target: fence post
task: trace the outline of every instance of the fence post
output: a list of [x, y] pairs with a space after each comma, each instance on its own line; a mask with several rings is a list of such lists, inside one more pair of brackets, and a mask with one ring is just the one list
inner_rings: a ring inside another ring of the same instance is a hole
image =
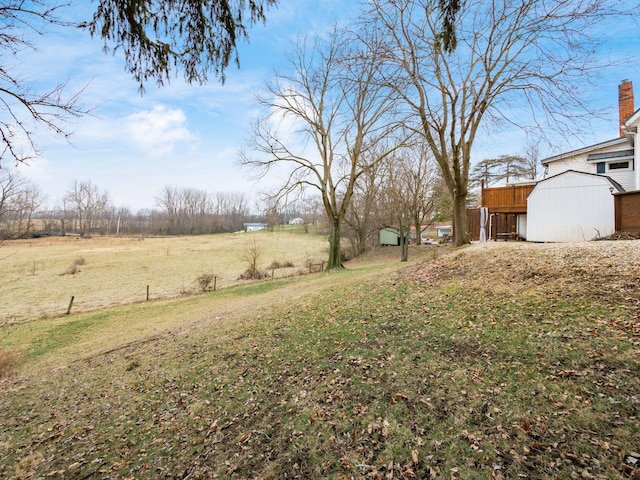
[[70, 315], [72, 307], [74, 300], [74, 296], [71, 296], [70, 302], [67, 309], [66, 314], [66, 315]]
[[217, 277], [218, 276], [214, 276], [214, 280], [213, 291], [216, 291]]
[[148, 302], [149, 298], [149, 285], [147, 285], [146, 288], [146, 299]]

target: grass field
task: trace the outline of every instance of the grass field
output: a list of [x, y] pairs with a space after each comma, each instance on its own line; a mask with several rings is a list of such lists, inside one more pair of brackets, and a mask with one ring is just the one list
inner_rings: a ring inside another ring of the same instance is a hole
[[456, 250], [433, 247], [411, 247], [412, 266], [399, 265], [394, 249], [384, 249], [349, 264], [348, 270], [243, 285], [223, 292], [119, 306], [58, 319], [41, 320], [3, 327], [1, 352], [18, 352], [11, 375], [0, 381], [0, 477], [14, 479], [49, 478], [263, 478], [267, 479], [520, 478], [638, 478], [640, 458], [640, 345], [639, 244], [632, 242], [601, 242], [576, 246], [505, 244]]
[[66, 312], [73, 295], [73, 312], [81, 312], [145, 300], [148, 285], [151, 299], [171, 298], [200, 291], [196, 279], [204, 273], [216, 275], [216, 287], [222, 289], [243, 283], [237, 279], [247, 268], [247, 261], [243, 258], [254, 241], [261, 252], [258, 266], [272, 274], [268, 266], [274, 262], [292, 262], [293, 267], [278, 269], [273, 272], [276, 278], [308, 271], [308, 262], [320, 262], [327, 258], [327, 236], [301, 233], [301, 228], [274, 232], [259, 232], [188, 237], [146, 238], [95, 237], [87, 239], [76, 237], [59, 237], [4, 242], [0, 251], [0, 325], [42, 318], [58, 317]]

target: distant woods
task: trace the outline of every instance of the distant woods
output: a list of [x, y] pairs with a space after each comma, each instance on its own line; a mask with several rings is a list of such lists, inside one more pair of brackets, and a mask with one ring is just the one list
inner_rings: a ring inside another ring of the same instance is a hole
[[182, 188], [166, 185], [155, 198], [155, 208], [134, 211], [126, 207], [116, 207], [107, 191], [101, 189], [90, 181], [74, 181], [60, 201], [52, 207], [46, 205], [46, 198], [38, 187], [13, 170], [0, 169], [0, 240], [26, 238], [48, 235], [76, 235], [82, 237], [97, 235], [188, 235], [221, 233], [239, 231], [244, 228], [244, 223], [269, 221], [273, 224], [287, 223], [290, 219], [303, 217], [309, 221], [317, 218], [308, 205], [283, 208], [274, 213], [270, 207], [255, 213], [259, 206], [250, 207], [248, 198], [244, 193], [228, 192], [209, 192], [193, 188]]

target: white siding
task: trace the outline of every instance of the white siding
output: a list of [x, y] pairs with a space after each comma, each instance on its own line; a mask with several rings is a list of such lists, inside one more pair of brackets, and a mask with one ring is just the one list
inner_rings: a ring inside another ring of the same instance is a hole
[[587, 163], [587, 153], [581, 154], [569, 158], [563, 159], [548, 163], [547, 176], [551, 177], [567, 171], [568, 170], [573, 170], [588, 173], [596, 173], [596, 165], [594, 164]]
[[629, 191], [636, 190], [635, 181], [635, 172], [632, 170], [619, 171], [621, 172], [610, 171], [605, 174], [618, 183], [623, 187], [625, 191]]
[[[614, 152], [622, 150], [628, 150], [632, 148], [631, 144], [626, 143], [589, 150], [588, 152], [579, 153], [565, 158], [549, 162], [547, 165], [547, 176], [550, 177], [558, 175], [569, 170], [571, 170], [588, 173], [597, 174], [597, 161], [588, 162], [587, 159], [588, 154], [597, 154]], [[636, 182], [637, 173], [632, 170], [621, 171], [607, 171], [603, 174], [610, 177], [621, 185], [627, 191], [635, 190], [639, 188]], [[636, 160], [635, 164], [639, 163]]]
[[527, 215], [525, 214], [521, 214], [517, 215], [517, 232], [519, 236], [526, 240], [527, 238]]
[[538, 242], [570, 242], [591, 240], [598, 235], [607, 236], [615, 232], [614, 201], [610, 189], [612, 184], [604, 177], [583, 174], [576, 172], [568, 172], [539, 182], [528, 197], [527, 230], [527, 240]]

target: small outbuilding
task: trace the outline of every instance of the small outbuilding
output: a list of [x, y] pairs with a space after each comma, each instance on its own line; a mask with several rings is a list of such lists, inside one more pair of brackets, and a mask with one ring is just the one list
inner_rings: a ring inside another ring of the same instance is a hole
[[398, 228], [388, 226], [380, 228], [379, 233], [379, 242], [381, 246], [398, 246], [401, 244], [400, 239], [400, 232]]
[[535, 242], [571, 242], [588, 241], [598, 237], [605, 237], [615, 232], [615, 214], [613, 193], [625, 191], [618, 183], [606, 176], [570, 170], [537, 182], [527, 199], [527, 240]]

